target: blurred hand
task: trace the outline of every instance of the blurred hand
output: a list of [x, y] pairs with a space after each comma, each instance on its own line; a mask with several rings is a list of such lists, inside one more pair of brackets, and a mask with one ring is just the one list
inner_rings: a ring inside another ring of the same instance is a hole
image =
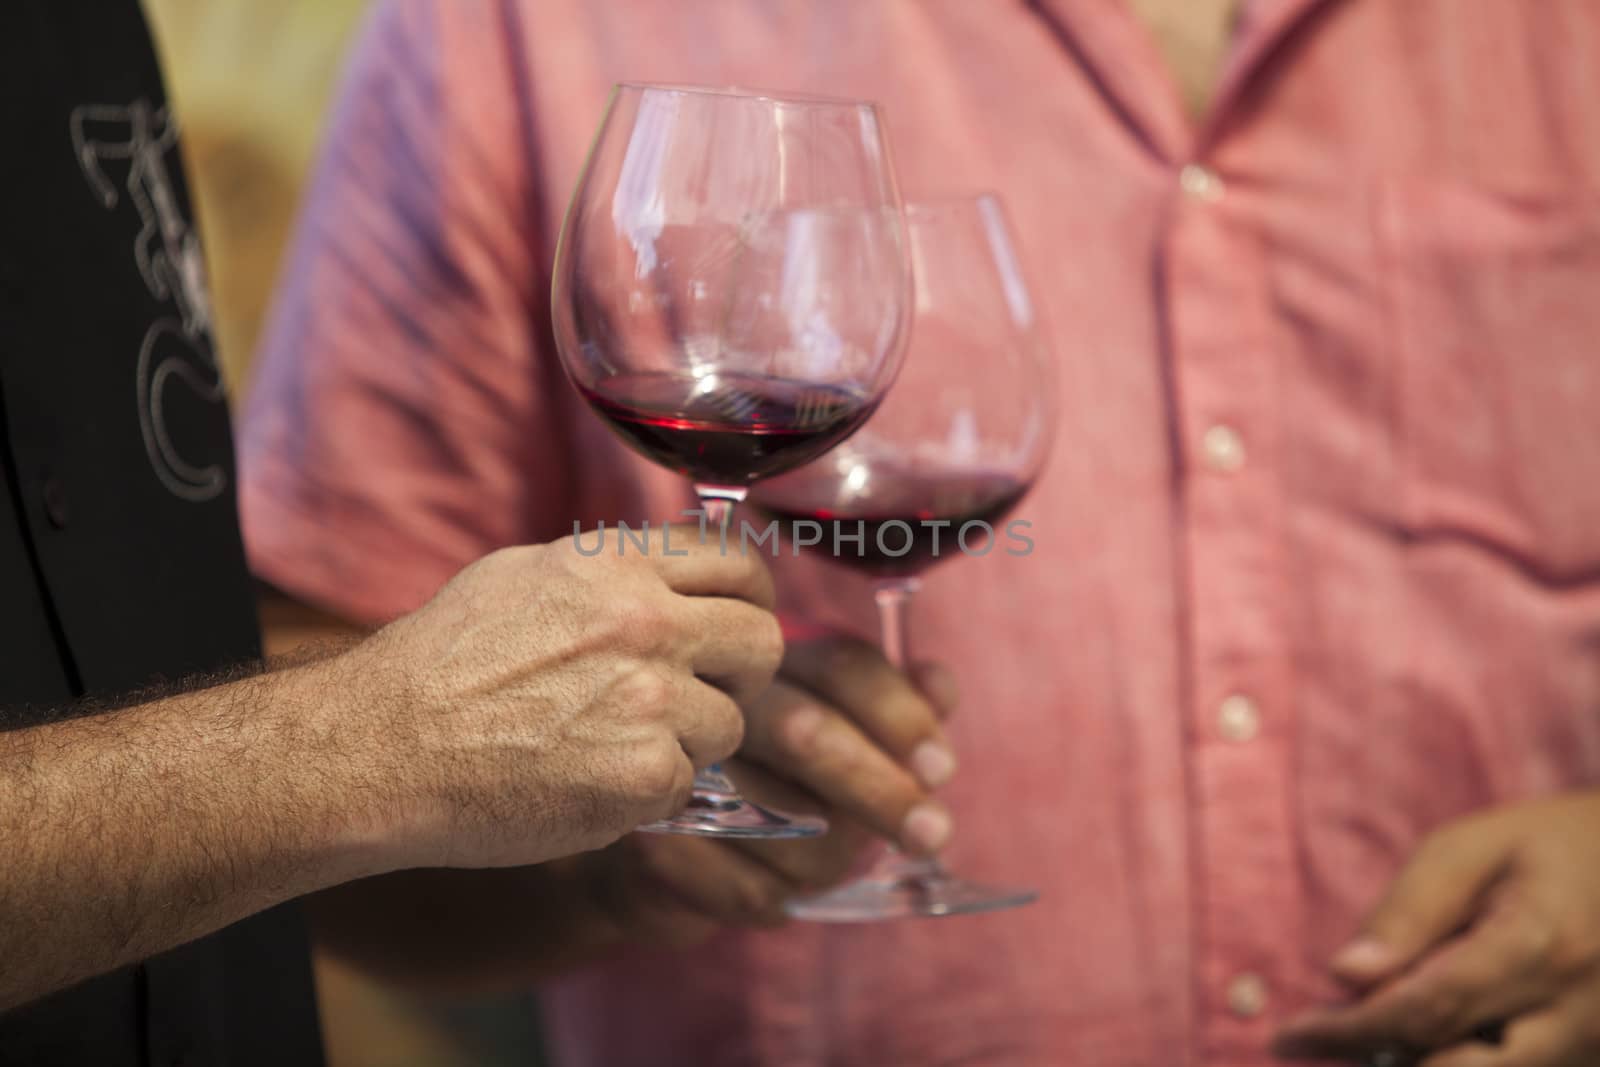
[[823, 814], [831, 824], [827, 836], [802, 841], [725, 843], [684, 837], [636, 835], [611, 850], [614, 905], [642, 937], [679, 942], [692, 940], [721, 924], [773, 925], [784, 921], [784, 900], [830, 887], [845, 878], [872, 840], [885, 837], [911, 852], [928, 855], [941, 849], [951, 834], [950, 814], [929, 794], [952, 777], [956, 764], [940, 723], [956, 706], [955, 686], [947, 671], [928, 663], [914, 667], [910, 678], [890, 666], [875, 647], [846, 638], [828, 638], [791, 645], [775, 683], [748, 708], [745, 746], [728, 771], [753, 799], [788, 809]]
[[[1335, 975], [1360, 996], [1352, 1005], [1314, 1012], [1287, 1026], [1274, 1045], [1284, 1058], [1360, 1058], [1386, 1051], [1417, 1050], [1403, 1061], [1431, 1067], [1589, 1067], [1600, 1062], [1600, 792], [1584, 792], [1476, 815], [1446, 826], [1426, 840], [1364, 925], [1361, 935], [1332, 961]], [[1488, 1032], [1497, 1040], [1475, 1040]]]
[[620, 559], [614, 530], [600, 555], [582, 556], [570, 540], [498, 552], [466, 568], [427, 605], [323, 666], [330, 684], [349, 688], [365, 714], [338, 735], [353, 767], [366, 773], [370, 789], [386, 805], [384, 841], [407, 866], [502, 866], [532, 864], [573, 852], [603, 847], [643, 823], [672, 815], [686, 806], [695, 769], [731, 755], [742, 739], [741, 707], [765, 690], [782, 655], [770, 576], [755, 555], [722, 554], [714, 544], [701, 545], [691, 527], [677, 527], [666, 556], [660, 531], [653, 531], [647, 556], [631, 545]]

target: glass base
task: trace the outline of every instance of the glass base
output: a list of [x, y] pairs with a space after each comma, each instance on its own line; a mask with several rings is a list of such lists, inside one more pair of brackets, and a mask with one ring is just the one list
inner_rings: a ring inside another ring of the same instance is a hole
[[986, 886], [948, 874], [935, 860], [915, 860], [893, 855], [876, 865], [866, 876], [823, 894], [787, 901], [786, 910], [789, 917], [807, 921], [840, 923], [869, 922], [903, 918], [941, 917], [999, 911], [1033, 903], [1039, 895], [1035, 890]]
[[728, 838], [777, 840], [815, 837], [826, 833], [829, 824], [821, 817], [786, 813], [763, 807], [743, 798], [732, 781], [714, 765], [697, 775], [693, 795], [687, 808], [675, 817], [638, 827], [641, 832]]

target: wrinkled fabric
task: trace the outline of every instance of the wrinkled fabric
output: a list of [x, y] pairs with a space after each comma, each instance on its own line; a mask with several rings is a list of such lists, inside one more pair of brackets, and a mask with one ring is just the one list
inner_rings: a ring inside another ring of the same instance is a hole
[[[932, 571], [913, 611], [913, 651], [951, 664], [965, 693], [953, 730], [963, 766], [944, 796], [958, 820], [949, 863], [972, 878], [1038, 887], [1033, 907], [986, 917], [729, 934], [691, 953], [636, 953], [585, 970], [547, 990], [560, 1061], [569, 1067], [636, 1065], [1264, 1065], [1271, 1028], [1335, 992], [1322, 967], [1426, 831], [1472, 809], [1600, 781], [1600, 7], [1582, 0], [1258, 0], [1247, 9], [1207, 120], [1191, 124], [1147, 32], [1114, 0], [772, 0], [768, 1], [402, 0], [381, 6], [356, 54], [285, 280], [245, 422], [244, 522], [255, 567], [283, 589], [358, 619], [379, 620], [414, 607], [468, 560], [500, 545], [569, 535], [575, 522], [672, 518], [687, 499], [683, 482], [632, 454], [585, 410], [555, 364], [546, 308], [554, 237], [613, 80], [776, 86], [881, 100], [908, 197], [990, 188], [1005, 196], [1060, 364], [1061, 425], [1051, 466], [1015, 515], [1033, 523], [1034, 554], [957, 560]], [[782, 561], [786, 609], [862, 635], [875, 631], [867, 586], [822, 562]]]

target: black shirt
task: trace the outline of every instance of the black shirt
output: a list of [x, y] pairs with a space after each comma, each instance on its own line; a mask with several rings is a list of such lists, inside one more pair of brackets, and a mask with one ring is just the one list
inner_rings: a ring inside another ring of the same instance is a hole
[[[146, 685], [253, 660], [260, 655], [251, 590], [237, 527], [230, 427], [212, 344], [204, 275], [176, 144], [176, 133], [137, 0], [8, 0], [0, 11], [0, 107], [7, 117], [0, 159], [0, 730], [47, 720], [84, 696], [116, 696]], [[148, 962], [0, 1016], [0, 1065], [124, 1067], [202, 1065], [297, 1067], [322, 1063], [305, 938], [295, 909], [286, 906]]]

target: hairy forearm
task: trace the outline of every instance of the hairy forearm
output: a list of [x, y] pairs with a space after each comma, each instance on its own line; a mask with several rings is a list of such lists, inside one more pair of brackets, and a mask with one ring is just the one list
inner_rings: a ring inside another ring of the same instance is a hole
[[374, 844], [378, 836], [346, 794], [333, 735], [338, 710], [325, 705], [331, 688], [315, 663], [116, 710], [0, 735], [0, 988], [0, 1011], [183, 943], [280, 902], [381, 869]]

